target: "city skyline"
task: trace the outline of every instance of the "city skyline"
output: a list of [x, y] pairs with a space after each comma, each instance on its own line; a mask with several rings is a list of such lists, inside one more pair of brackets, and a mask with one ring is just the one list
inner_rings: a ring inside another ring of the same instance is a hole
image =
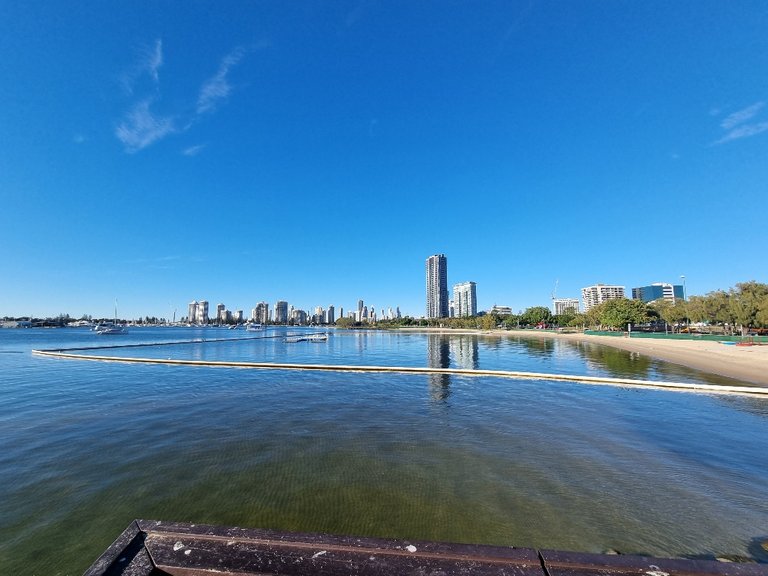
[[[137, 320], [146, 317], [153, 317], [169, 321], [183, 321], [195, 324], [202, 324], [218, 322], [236, 323], [245, 321], [285, 323], [296, 319], [291, 316], [294, 311], [299, 312], [311, 319], [318, 314], [324, 318], [323, 323], [329, 323], [327, 313], [333, 318], [349, 317], [359, 321], [371, 321], [409, 316], [416, 318], [430, 318], [428, 314], [410, 314], [401, 312], [400, 306], [382, 306], [379, 313], [362, 299], [357, 299], [357, 309], [348, 308], [348, 313], [343, 315], [344, 307], [338, 307], [340, 314], [335, 316], [336, 305], [332, 303], [327, 306], [317, 305], [307, 307], [295, 306], [284, 300], [276, 300], [272, 306], [265, 300], [257, 302], [248, 314], [242, 308], [232, 309], [220, 302], [216, 305], [214, 316], [209, 313], [212, 309], [207, 299], [188, 301], [186, 316], [174, 308], [166, 315], [139, 314], [132, 316], [121, 314], [120, 317]], [[691, 296], [703, 296], [703, 294], [687, 294], [684, 275], [680, 277], [683, 284], [675, 284], [664, 282], [652, 282], [640, 287], [634, 287], [627, 291], [626, 286], [597, 283], [580, 289], [581, 298], [555, 297], [559, 280], [556, 281], [549, 305], [543, 304], [543, 294], [540, 302], [527, 307], [543, 306], [550, 308], [553, 314], [563, 313], [567, 310], [586, 312], [592, 307], [609, 299], [624, 298], [649, 302], [662, 298], [673, 304], [678, 300], [686, 300]], [[477, 307], [476, 283], [471, 281], [453, 284], [452, 299], [448, 291], [447, 258], [446, 254], [436, 254], [426, 259], [427, 309], [430, 309], [430, 293], [436, 289], [431, 283], [430, 276], [436, 277], [435, 282], [444, 284], [444, 297], [448, 310], [445, 316], [430, 316], [434, 318], [446, 317], [474, 316], [480, 313], [514, 314], [523, 312], [524, 308], [517, 309], [500, 303], [484, 308]], [[87, 313], [75, 316], [66, 310], [57, 314], [42, 315], [30, 314], [13, 315], [0, 313], [0, 317], [34, 318], [54, 318], [65, 313], [75, 319], [84, 316], [96, 318], [107, 318], [111, 316]], [[117, 299], [114, 312], [117, 316]]]
[[[329, 304], [326, 309], [321, 305], [308, 308], [297, 307], [284, 300], [277, 300], [271, 308], [267, 301], [259, 301], [251, 310], [250, 315], [246, 315], [242, 309], [231, 310], [222, 302], [217, 303], [215, 317], [209, 314], [209, 300], [189, 301], [186, 316], [177, 315], [177, 308], [169, 317], [161, 316], [155, 318], [176, 322], [180, 321], [195, 324], [218, 323], [239, 323], [250, 321], [261, 323], [273, 322], [277, 324], [284, 324], [296, 319], [292, 314], [298, 311], [315, 323], [334, 323], [335, 318], [348, 317], [358, 322], [374, 322], [380, 319], [392, 319], [410, 315], [402, 313], [399, 306], [381, 307], [378, 314], [373, 304], [369, 305], [362, 299], [358, 299], [356, 309], [348, 311], [345, 316], [343, 306], [339, 308], [339, 316], [335, 316], [336, 304]], [[678, 300], [686, 300], [685, 285], [660, 282], [654, 282], [648, 285], [631, 289], [631, 297], [627, 295], [625, 286], [598, 283], [581, 289], [581, 299], [568, 297], [557, 297], [552, 293], [550, 310], [556, 315], [568, 312], [585, 312], [594, 306], [612, 298], [624, 298], [648, 302], [663, 299], [673, 304]], [[523, 309], [516, 310], [503, 304], [496, 304], [486, 309], [477, 308], [476, 283], [469, 281], [453, 285], [453, 298], [448, 300], [448, 315], [443, 317], [469, 317], [484, 313], [505, 314], [523, 313]], [[427, 281], [427, 308], [429, 308], [430, 282], [430, 271], [439, 276], [443, 273], [447, 287], [447, 257], [443, 254], [430, 256], [426, 261]], [[413, 318], [427, 318], [427, 315], [420, 315]]]
[[768, 79], [768, 4], [748, 1], [605, 3], [594, 0], [560, 3], [500, 1], [394, 5], [348, 2], [302, 5], [279, 2], [176, 5], [140, 3], [72, 6], [33, 1], [7, 4], [0, 26], [0, 126], [0, 205], [4, 215], [0, 231], [0, 316], [47, 316], [62, 314], [112, 317], [115, 298], [122, 317], [169, 317], [199, 294], [249, 310], [256, 302], [284, 299], [306, 310], [330, 301], [349, 310], [362, 294], [379, 309], [397, 305], [414, 318], [424, 315], [424, 255], [442, 253], [451, 257], [451, 278], [478, 283], [478, 308], [548, 306], [555, 282], [562, 297], [578, 298], [581, 288], [602, 281], [638, 286], [685, 277], [688, 294], [704, 294], [750, 280], [768, 282], [759, 235], [768, 206]]

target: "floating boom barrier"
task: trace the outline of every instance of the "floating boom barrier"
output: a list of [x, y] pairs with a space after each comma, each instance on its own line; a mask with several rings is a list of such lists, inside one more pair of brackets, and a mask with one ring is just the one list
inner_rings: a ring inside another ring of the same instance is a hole
[[[123, 357], [76, 353], [83, 350], [93, 350], [124, 347], [153, 346], [152, 344], [133, 344], [127, 345], [49, 350], [32, 350], [33, 355], [79, 360], [126, 363], [246, 369], [343, 372], [373, 373], [432, 374], [477, 377], [492, 377], [516, 379], [559, 381], [611, 386], [656, 389], [714, 394], [725, 394], [768, 398], [768, 387], [723, 385], [696, 383], [670, 382], [596, 376], [499, 370], [423, 367], [413, 367], [284, 363], [192, 360], [139, 357]], [[207, 342], [204, 340], [154, 344], [160, 345]]]

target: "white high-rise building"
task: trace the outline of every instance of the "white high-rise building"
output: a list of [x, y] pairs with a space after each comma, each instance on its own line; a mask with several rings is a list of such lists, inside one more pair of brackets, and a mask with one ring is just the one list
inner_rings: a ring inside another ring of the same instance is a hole
[[443, 254], [436, 254], [426, 259], [426, 314], [427, 318], [444, 318], [449, 316], [449, 302], [447, 278], [447, 257]]
[[287, 301], [277, 301], [275, 305], [275, 312], [274, 319], [276, 324], [286, 324], [288, 321], [288, 305]]
[[582, 288], [582, 298], [585, 312], [590, 310], [591, 308], [611, 299], [621, 299], [625, 298], [625, 289], [623, 286], [599, 284]]
[[459, 317], [477, 316], [476, 283], [471, 281], [454, 285], [453, 290], [453, 296], [454, 316]]
[[488, 311], [490, 314], [507, 315], [512, 315], [513, 313], [512, 308], [508, 306], [494, 304], [494, 306]]
[[268, 303], [262, 301], [257, 304], [255, 308], [252, 309], [252, 320], [258, 323], [263, 324], [267, 324], [269, 320], [269, 307]]
[[579, 303], [578, 299], [570, 298], [554, 298], [553, 301], [553, 311], [554, 315], [560, 315], [570, 311], [575, 313], [579, 313]]
[[207, 324], [209, 321], [209, 302], [204, 300], [199, 301], [194, 301], [188, 304], [188, 323], [193, 324]]

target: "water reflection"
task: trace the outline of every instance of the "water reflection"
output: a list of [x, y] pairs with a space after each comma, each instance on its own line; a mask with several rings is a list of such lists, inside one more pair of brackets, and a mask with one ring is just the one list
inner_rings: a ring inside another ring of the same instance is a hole
[[363, 355], [368, 348], [368, 337], [369, 335], [367, 331], [356, 331], [354, 334], [355, 336], [358, 354]]
[[517, 342], [523, 346], [530, 355], [535, 356], [540, 356], [551, 357], [555, 351], [555, 339], [544, 337], [535, 337], [533, 338], [517, 338]]
[[453, 367], [464, 369], [479, 369], [478, 338], [476, 335], [459, 335], [450, 338], [450, 358], [453, 362]]
[[647, 378], [653, 362], [651, 358], [635, 352], [630, 352], [611, 347], [578, 341], [574, 342], [567, 342], [579, 351], [589, 369], [596, 372], [607, 370], [617, 376], [621, 376], [637, 378]]
[[[442, 334], [427, 334], [427, 356], [428, 366], [432, 368], [448, 368], [450, 365], [450, 347], [451, 338]], [[450, 376], [447, 374], [429, 374], [429, 389], [431, 398], [437, 402], [445, 402], [450, 395]]]

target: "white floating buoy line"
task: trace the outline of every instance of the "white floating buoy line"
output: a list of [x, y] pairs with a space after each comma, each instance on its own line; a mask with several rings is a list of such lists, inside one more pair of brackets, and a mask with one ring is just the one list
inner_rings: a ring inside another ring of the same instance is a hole
[[561, 381], [600, 385], [671, 390], [680, 391], [762, 397], [768, 398], [768, 387], [752, 386], [741, 386], [642, 380], [582, 375], [558, 374], [497, 370], [446, 368], [312, 364], [193, 360], [134, 357], [104, 356], [100, 355], [74, 353], [74, 349], [61, 349], [57, 350], [32, 350], [33, 355], [79, 360], [109, 362], [176, 365], [198, 367], [211, 367], [274, 370], [289, 370], [388, 373], [421, 374], [440, 374], [462, 376], [478, 376], [517, 379]]

